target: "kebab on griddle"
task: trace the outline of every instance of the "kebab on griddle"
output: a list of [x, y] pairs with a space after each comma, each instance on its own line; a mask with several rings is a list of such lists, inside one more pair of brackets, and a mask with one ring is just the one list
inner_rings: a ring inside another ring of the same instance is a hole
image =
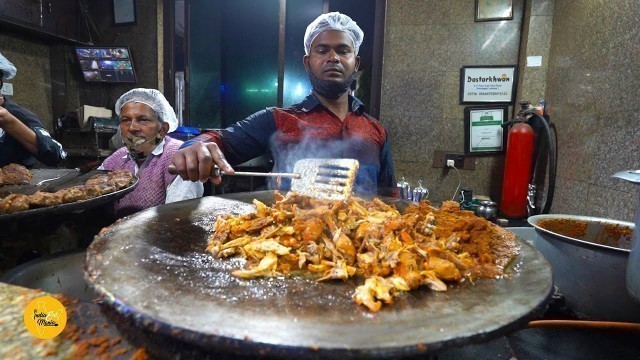
[[[46, 207], [75, 202], [93, 198], [123, 189], [131, 185], [134, 179], [133, 175], [127, 170], [117, 170], [107, 173], [94, 175], [86, 181], [84, 185], [79, 185], [61, 189], [53, 193], [43, 191], [39, 191], [31, 195], [17, 194], [11, 194], [4, 198], [0, 199], [0, 214], [8, 214], [26, 210]], [[11, 164], [17, 166], [12, 166], [6, 169], [8, 165], [2, 168], [1, 178], [5, 180], [4, 184], [6, 185], [7, 174], [9, 174], [9, 180], [13, 182], [21, 181], [21, 184], [29, 184], [32, 174], [25, 168], [19, 165]]]

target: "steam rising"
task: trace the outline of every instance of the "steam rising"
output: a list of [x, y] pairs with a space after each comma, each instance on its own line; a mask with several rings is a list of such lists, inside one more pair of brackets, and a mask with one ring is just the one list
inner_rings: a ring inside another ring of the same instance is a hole
[[[276, 133], [270, 140], [270, 147], [274, 160], [274, 172], [292, 172], [295, 164], [298, 160], [310, 158], [351, 158], [360, 160], [360, 168], [356, 177], [356, 192], [363, 193], [375, 193], [375, 184], [367, 183], [366, 179], [371, 177], [365, 175], [373, 170], [372, 164], [376, 164], [379, 154], [377, 150], [372, 150], [372, 146], [368, 146], [365, 140], [357, 137], [346, 139], [341, 138], [325, 139], [326, 135], [321, 129], [311, 128], [306, 129], [302, 129], [303, 136], [300, 142], [292, 142], [287, 138], [278, 139], [282, 134]], [[279, 187], [276, 179], [269, 179], [269, 188], [288, 190], [290, 186], [290, 179], [282, 179]]]

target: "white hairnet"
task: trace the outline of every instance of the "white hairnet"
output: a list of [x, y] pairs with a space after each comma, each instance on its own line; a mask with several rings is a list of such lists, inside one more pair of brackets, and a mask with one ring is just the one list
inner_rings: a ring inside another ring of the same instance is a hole
[[16, 75], [17, 71], [16, 67], [6, 58], [0, 53], [0, 72], [2, 72], [1, 77], [4, 80], [11, 79]]
[[115, 107], [115, 112], [120, 117], [121, 109], [126, 103], [133, 102], [142, 103], [147, 105], [154, 110], [162, 122], [165, 122], [169, 124], [169, 132], [172, 132], [176, 130], [178, 126], [178, 122], [174, 110], [161, 92], [155, 89], [137, 88], [129, 91], [122, 95], [117, 101]]
[[355, 54], [358, 55], [359, 48], [362, 43], [364, 36], [363, 30], [348, 16], [335, 11], [330, 13], [322, 14], [311, 23], [307, 27], [304, 38], [304, 42], [305, 54], [309, 56], [311, 44], [318, 35], [324, 31], [329, 30], [333, 30], [342, 31], [349, 35], [354, 44]]

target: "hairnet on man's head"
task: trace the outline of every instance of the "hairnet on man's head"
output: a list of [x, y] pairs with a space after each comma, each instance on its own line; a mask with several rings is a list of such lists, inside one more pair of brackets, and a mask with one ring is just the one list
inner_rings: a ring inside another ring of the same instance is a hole
[[0, 53], [0, 79], [7, 80], [7, 79], [11, 79], [16, 75], [17, 71], [16, 67], [5, 57]]
[[129, 91], [122, 95], [117, 101], [115, 107], [116, 114], [120, 116], [122, 107], [129, 102], [134, 102], [146, 104], [155, 111], [161, 121], [169, 124], [169, 132], [172, 132], [176, 130], [178, 126], [178, 122], [174, 110], [161, 92], [155, 89], [137, 88]]
[[322, 31], [331, 30], [343, 31], [353, 40], [355, 53], [358, 54], [359, 48], [363, 41], [364, 34], [360, 27], [348, 16], [335, 11], [330, 13], [322, 14], [311, 23], [307, 27], [304, 38], [305, 55], [309, 55], [312, 42]]

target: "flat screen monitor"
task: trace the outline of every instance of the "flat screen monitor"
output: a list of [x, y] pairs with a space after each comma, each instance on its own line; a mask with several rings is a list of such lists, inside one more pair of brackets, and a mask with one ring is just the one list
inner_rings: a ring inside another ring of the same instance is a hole
[[85, 81], [90, 82], [115, 83], [136, 83], [137, 81], [130, 51], [127, 46], [114, 46], [110, 47], [76, 47], [75, 50]]

